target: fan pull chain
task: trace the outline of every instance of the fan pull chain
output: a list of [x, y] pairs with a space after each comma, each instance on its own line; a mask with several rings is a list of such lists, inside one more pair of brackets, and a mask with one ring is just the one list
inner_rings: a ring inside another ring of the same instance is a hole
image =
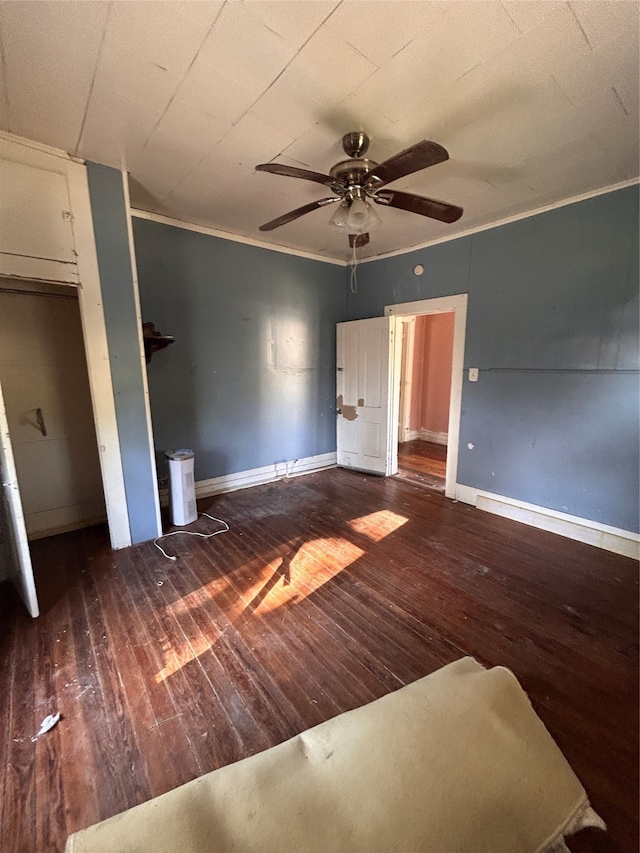
[[356, 247], [357, 239], [356, 239], [353, 246], [352, 251], [351, 269], [350, 276], [350, 289], [353, 294], [357, 293], [357, 274], [356, 272], [358, 264], [357, 251]]

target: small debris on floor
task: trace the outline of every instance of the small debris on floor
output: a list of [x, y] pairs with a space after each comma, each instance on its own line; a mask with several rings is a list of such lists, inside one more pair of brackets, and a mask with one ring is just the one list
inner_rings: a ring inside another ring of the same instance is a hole
[[46, 733], [56, 726], [59, 721], [60, 721], [61, 717], [61, 713], [57, 713], [54, 715], [47, 715], [43, 720], [40, 726], [38, 733], [31, 739], [33, 743], [37, 738]]

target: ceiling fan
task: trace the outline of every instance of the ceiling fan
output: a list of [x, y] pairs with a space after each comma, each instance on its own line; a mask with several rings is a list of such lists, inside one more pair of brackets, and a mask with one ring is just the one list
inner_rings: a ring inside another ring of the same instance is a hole
[[448, 223], [456, 222], [462, 216], [463, 208], [433, 199], [392, 189], [383, 189], [387, 184], [413, 173], [445, 161], [449, 158], [448, 152], [438, 143], [423, 140], [389, 158], [380, 164], [364, 157], [370, 141], [364, 132], [351, 132], [342, 138], [343, 149], [350, 159], [339, 162], [331, 168], [329, 175], [278, 163], [258, 164], [255, 170], [312, 181], [329, 187], [334, 196], [317, 200], [282, 215], [260, 226], [260, 231], [270, 231], [321, 207], [339, 202], [339, 206], [329, 222], [334, 228], [349, 235], [349, 244], [352, 248], [366, 245], [369, 241], [369, 229], [381, 222], [371, 203], [404, 210]]

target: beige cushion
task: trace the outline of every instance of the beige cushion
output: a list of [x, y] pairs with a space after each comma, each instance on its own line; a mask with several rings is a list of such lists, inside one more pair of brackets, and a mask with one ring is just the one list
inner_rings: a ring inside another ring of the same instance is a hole
[[332, 853], [376, 853], [422, 851], [437, 853], [530, 853], [543, 850], [590, 815], [584, 790], [534, 711], [514, 676], [501, 666], [485, 671], [472, 658], [464, 658], [379, 700], [325, 722], [269, 750], [216, 771], [68, 838], [67, 853], [267, 853]]

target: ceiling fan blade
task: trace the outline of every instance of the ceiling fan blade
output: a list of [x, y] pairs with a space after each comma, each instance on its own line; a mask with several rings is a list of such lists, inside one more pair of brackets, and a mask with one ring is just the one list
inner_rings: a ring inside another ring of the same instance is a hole
[[433, 199], [398, 191], [388, 190], [382, 190], [373, 197], [374, 201], [379, 204], [404, 210], [448, 223], [452, 223], [458, 220], [463, 214], [463, 209], [457, 206]]
[[265, 172], [308, 180], [328, 186], [336, 184], [343, 184], [340, 180], [335, 179], [328, 175], [308, 170], [277, 163], [269, 163], [265, 164], [260, 164], [255, 167], [255, 170]]
[[389, 183], [405, 176], [445, 161], [449, 158], [448, 152], [440, 144], [427, 140], [423, 140], [398, 153], [372, 169], [364, 178], [366, 184], [372, 183], [374, 187]]
[[284, 214], [279, 217], [258, 227], [260, 231], [271, 231], [295, 219], [321, 207], [340, 201], [339, 197], [332, 197], [321, 199], [307, 204], [301, 207]]
[[359, 248], [366, 245], [370, 242], [369, 234], [367, 232], [363, 234], [349, 234], [349, 244], [350, 248]]

